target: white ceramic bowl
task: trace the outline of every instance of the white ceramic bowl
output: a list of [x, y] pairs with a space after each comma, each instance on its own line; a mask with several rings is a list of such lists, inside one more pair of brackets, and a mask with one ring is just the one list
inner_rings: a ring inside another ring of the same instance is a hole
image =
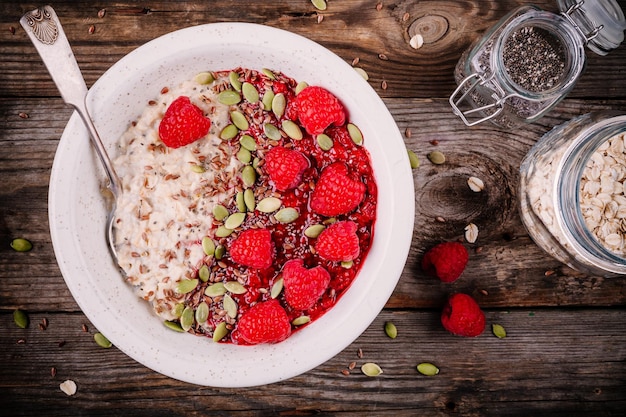
[[218, 387], [244, 387], [277, 382], [303, 373], [328, 360], [352, 343], [372, 322], [384, 306], [395, 287], [405, 264], [412, 236], [414, 216], [414, 197], [413, 178], [402, 137], [393, 119], [378, 95], [358, 73], [340, 58], [314, 42], [289, 32], [259, 25], [242, 23], [221, 23], [197, 26], [170, 33], [141, 46], [111, 67], [91, 88], [88, 98], [88, 106], [107, 149], [113, 153], [115, 143], [131, 121], [139, 115], [147, 102], [157, 96], [164, 85], [175, 85], [201, 71], [229, 69], [239, 66], [254, 69], [269, 68], [279, 70], [293, 78], [324, 87], [333, 92], [347, 107], [351, 119], [363, 131], [366, 147], [370, 153], [379, 191], [377, 216], [373, 245], [360, 272], [352, 285], [335, 306], [323, 316], [285, 341], [272, 345], [242, 346], [214, 343], [207, 338], [173, 332], [165, 327], [146, 302], [138, 298], [112, 261], [105, 239], [106, 208], [101, 191], [104, 175], [88, 140], [88, 134], [76, 113], [71, 117], [60, 141], [53, 165], [49, 193], [49, 220], [56, 257], [67, 285], [80, 307], [89, 319], [115, 346], [140, 363], [167, 376], [194, 384]]

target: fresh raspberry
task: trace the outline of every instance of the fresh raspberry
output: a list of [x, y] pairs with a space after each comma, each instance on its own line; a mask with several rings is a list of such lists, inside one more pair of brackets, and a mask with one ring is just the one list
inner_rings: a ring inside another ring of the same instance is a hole
[[162, 142], [167, 146], [171, 148], [176, 148], [187, 145], [207, 135], [211, 126], [211, 120], [205, 117], [201, 109], [196, 106], [190, 101], [189, 97], [184, 96], [180, 96], [171, 103], [159, 125], [159, 136]]
[[291, 333], [291, 325], [289, 319], [285, 310], [276, 299], [271, 299], [267, 301], [258, 303], [253, 306], [242, 315], [238, 322], [237, 328], [240, 336], [243, 340], [250, 344], [271, 343], [279, 342], [287, 338]]
[[318, 214], [330, 217], [348, 213], [355, 209], [361, 202], [365, 196], [366, 186], [359, 180], [352, 179], [349, 175], [348, 167], [342, 162], [336, 162], [326, 167], [323, 170], [312, 194], [310, 204], [312, 210]]
[[282, 272], [282, 276], [284, 281], [285, 297], [288, 304], [294, 308], [300, 310], [306, 310], [312, 307], [323, 294], [330, 283], [330, 275], [326, 269], [321, 266], [317, 266], [310, 269], [304, 268], [304, 263], [302, 259], [294, 259], [285, 263]]
[[309, 86], [302, 90], [295, 98], [295, 108], [297, 112], [299, 121], [308, 133], [312, 135], [317, 135], [323, 133], [326, 128], [333, 124], [337, 126], [345, 124], [346, 114], [344, 107], [341, 103], [334, 95], [324, 88], [317, 86]]
[[258, 269], [265, 269], [271, 266], [273, 262], [275, 250], [270, 231], [266, 229], [249, 229], [240, 233], [231, 244], [230, 249], [230, 255], [233, 261], [243, 265]]
[[323, 258], [330, 261], [351, 261], [358, 257], [360, 250], [359, 239], [356, 233], [358, 226], [352, 221], [339, 221], [332, 224], [321, 233], [318, 237], [315, 246], [316, 252]]
[[435, 246], [426, 252], [422, 260], [422, 269], [428, 274], [439, 278], [443, 282], [449, 283], [455, 281], [463, 272], [468, 261], [469, 256], [466, 248], [460, 242], [444, 242]]
[[265, 158], [265, 169], [277, 190], [282, 191], [297, 187], [301, 183], [303, 173], [309, 166], [309, 161], [303, 154], [298, 151], [285, 148], [281, 146], [276, 146], [266, 153]]
[[480, 335], [484, 331], [485, 325], [485, 318], [484, 314], [474, 299], [470, 295], [459, 293], [451, 296], [444, 307], [441, 317], [441, 321], [444, 328], [451, 333], [458, 336], [473, 337]]

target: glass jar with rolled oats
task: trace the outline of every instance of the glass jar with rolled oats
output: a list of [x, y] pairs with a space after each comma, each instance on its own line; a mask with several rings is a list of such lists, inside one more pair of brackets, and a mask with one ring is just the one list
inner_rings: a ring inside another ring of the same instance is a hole
[[586, 114], [556, 127], [546, 134], [536, 143], [523, 160], [520, 169], [520, 209], [523, 222], [533, 240], [545, 251], [558, 260], [581, 272], [600, 276], [626, 275], [626, 115], [608, 111]]

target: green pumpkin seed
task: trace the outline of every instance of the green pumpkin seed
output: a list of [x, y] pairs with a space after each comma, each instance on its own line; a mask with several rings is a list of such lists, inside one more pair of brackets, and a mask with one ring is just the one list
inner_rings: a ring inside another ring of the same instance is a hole
[[239, 161], [243, 164], [245, 165], [250, 163], [252, 159], [252, 155], [251, 155], [250, 151], [242, 147], [241, 147], [237, 153], [236, 156]]
[[440, 370], [434, 365], [430, 363], [421, 363], [417, 365], [417, 371], [423, 375], [428, 376], [433, 376], [438, 374]]
[[308, 87], [308, 84], [306, 82], [302, 81], [296, 85], [295, 91], [296, 95], [298, 94], [307, 87]]
[[234, 89], [235, 91], [240, 92], [242, 88], [242, 83], [239, 79], [239, 74], [232, 70], [229, 74], [229, 80], [231, 85]]
[[226, 250], [225, 246], [221, 245], [218, 245], [216, 248], [214, 256], [215, 256], [215, 259], [220, 260], [225, 255], [226, 251]]
[[274, 80], [276, 79], [276, 77], [274, 73], [270, 70], [266, 68], [261, 69], [262, 73], [266, 75], [269, 79]]
[[254, 211], [256, 207], [256, 203], [255, 199], [254, 192], [253, 190], [249, 188], [244, 191], [244, 202], [248, 211], [252, 212]]
[[280, 131], [277, 127], [270, 123], [266, 123], [265, 125], [264, 123], [264, 132], [267, 137], [272, 140], [280, 140], [282, 137]]
[[253, 186], [256, 181], [256, 170], [251, 166], [248, 165], [243, 168], [241, 176], [244, 184], [247, 188]]
[[363, 141], [363, 137], [362, 133], [359, 128], [355, 125], [351, 123], [347, 123], [347, 129], [352, 140], [356, 145], [362, 145]]
[[206, 256], [211, 256], [214, 254], [215, 248], [215, 243], [210, 237], [206, 236], [202, 239], [202, 247], [204, 252]]
[[193, 164], [190, 169], [191, 169], [192, 172], [199, 173], [204, 173], [205, 171], [205, 170], [202, 166]]
[[296, 140], [300, 140], [303, 138], [303, 134], [300, 128], [297, 124], [290, 120], [284, 120], [282, 123], [282, 128], [285, 133], [292, 139]]
[[290, 223], [294, 221], [299, 217], [299, 213], [297, 209], [290, 207], [286, 207], [276, 212], [274, 216], [279, 222], [284, 223]]
[[327, 225], [335, 223], [338, 220], [335, 217], [331, 217], [326, 219], [322, 222], [324, 225]]
[[215, 232], [215, 235], [220, 238], [224, 238], [229, 236], [233, 233], [233, 229], [230, 229], [226, 227], [223, 225], [222, 225], [218, 227]]
[[272, 103], [275, 96], [275, 93], [271, 90], [266, 90], [262, 99], [262, 101], [263, 107], [265, 111], [271, 111], [272, 109]]
[[418, 168], [420, 164], [419, 158], [417, 156], [412, 150], [407, 150], [410, 164], [411, 168], [414, 169]]
[[279, 93], [274, 96], [274, 97], [272, 101], [272, 111], [279, 120], [283, 115], [286, 108], [286, 98], [284, 94], [283, 93]]
[[194, 310], [190, 306], [186, 306], [182, 314], [180, 319], [180, 323], [181, 327], [185, 332], [191, 329], [194, 323]]
[[309, 237], [310, 238], [317, 238], [325, 228], [325, 226], [321, 224], [316, 224], [310, 226], [306, 228], [304, 232], [305, 236]]
[[244, 192], [238, 192], [236, 195], [236, 204], [239, 212], [246, 212], [247, 207], [245, 204], [245, 197]]
[[252, 162], [252, 167], [256, 169], [258, 168], [260, 161], [261, 160], [257, 157], [255, 157]]
[[227, 315], [232, 318], [236, 318], [237, 316], [238, 307], [235, 301], [227, 294], [225, 294], [223, 300], [223, 307], [226, 312]]
[[218, 94], [217, 98], [218, 102], [224, 105], [228, 106], [237, 104], [241, 101], [241, 97], [239, 93], [235, 91], [231, 90], [225, 90]]
[[247, 101], [251, 103], [255, 103], [259, 101], [259, 95], [258, 91], [255, 86], [248, 82], [244, 82], [242, 86], [242, 92], [244, 97]]
[[207, 303], [203, 302], [198, 305], [198, 306], [195, 312], [195, 319], [197, 323], [201, 324], [206, 322], [208, 318], [209, 314], [209, 307]]
[[18, 309], [15, 309], [13, 313], [13, 317], [15, 324], [19, 327], [23, 329], [27, 328], [29, 323], [29, 318], [27, 314], [27, 313], [22, 310]]
[[224, 285], [225, 289], [229, 292], [235, 294], [243, 294], [247, 292], [247, 291], [246, 287], [237, 281], [228, 281], [224, 283]]
[[397, 329], [395, 325], [391, 322], [386, 322], [384, 327], [385, 331], [386, 334], [389, 338], [394, 339], [397, 337]]
[[225, 221], [224, 226], [229, 229], [233, 230], [240, 226], [244, 222], [246, 217], [246, 213], [242, 212], [237, 212], [239, 213], [234, 213], [229, 216]]
[[185, 332], [182, 328], [178, 322], [172, 321], [166, 321], [168, 320], [164, 321], [164, 325], [168, 328], [177, 332]]
[[251, 152], [256, 150], [257, 149], [257, 145], [255, 139], [251, 136], [246, 134], [241, 137], [239, 141], [240, 145], [244, 148]]
[[175, 317], [180, 318], [185, 307], [186, 306], [182, 303], [177, 303], [172, 310], [172, 313]]
[[353, 265], [353, 261], [351, 260], [349, 261], [342, 261], [341, 263], [341, 267], [345, 268], [343, 269], [348, 269], [352, 268]]
[[213, 74], [210, 72], [202, 72], [198, 74], [194, 77], [194, 81], [199, 84], [204, 85], [212, 83], [215, 79]]
[[249, 129], [249, 123], [245, 116], [241, 112], [237, 111], [231, 111], [230, 116], [231, 120], [236, 127], [240, 130], [244, 131]]
[[216, 327], [213, 334], [213, 340], [214, 342], [218, 342], [224, 338], [228, 333], [228, 330], [225, 322], [220, 322]]
[[279, 279], [275, 281], [271, 288], [270, 293], [271, 298], [275, 299], [279, 296], [282, 290], [284, 285], [284, 281], [283, 278], [279, 278]]
[[201, 265], [203, 266], [199, 269], [198, 274], [199, 279], [203, 282], [208, 282], [208, 281], [210, 277], [210, 271], [207, 265]]
[[22, 238], [17, 238], [12, 240], [10, 244], [11, 248], [18, 252], [26, 252], [31, 250], [32, 248], [32, 244], [29, 240]]
[[222, 140], [229, 140], [235, 137], [236, 137], [239, 132], [239, 130], [235, 125], [231, 124], [225, 126], [220, 133], [219, 136]]
[[374, 363], [368, 362], [369, 363], [365, 363], [361, 366], [361, 370], [363, 374], [370, 377], [374, 377], [379, 375], [383, 373], [383, 372], [382, 368], [378, 365]]
[[312, 319], [308, 316], [302, 316], [295, 318], [292, 322], [292, 323], [294, 326], [298, 326], [303, 325], [310, 322], [311, 320]]
[[265, 213], [270, 213], [275, 211], [279, 209], [283, 202], [279, 198], [273, 197], [266, 197], [259, 202], [256, 207], [258, 211]]
[[215, 220], [220, 221], [224, 220], [229, 214], [228, 209], [224, 206], [220, 204], [217, 204], [213, 209], [213, 216]]
[[501, 325], [497, 324], [492, 324], [492, 333], [497, 337], [501, 339], [506, 337], [507, 336], [505, 328]]
[[432, 163], [437, 165], [445, 163], [446, 158], [444, 154], [439, 151], [431, 151], [427, 156], [427, 157]]
[[216, 297], [224, 295], [226, 293], [226, 289], [223, 283], [222, 282], [218, 282], [210, 285], [206, 287], [204, 294], [207, 296], [212, 297]]
[[326, 10], [327, 6], [326, 1], [324, 0], [311, 0], [311, 2], [315, 8], [321, 11]]
[[101, 333], [99, 332], [94, 334], [94, 339], [97, 345], [104, 348], [112, 348], [112, 343]]
[[197, 286], [200, 280], [196, 279], [183, 279], [178, 283], [176, 291], [180, 294], [186, 294], [194, 290]]
[[324, 134], [321, 134], [317, 136], [316, 140], [318, 145], [322, 150], [326, 151], [330, 150], [333, 146], [334, 145], [333, 141], [328, 135]]

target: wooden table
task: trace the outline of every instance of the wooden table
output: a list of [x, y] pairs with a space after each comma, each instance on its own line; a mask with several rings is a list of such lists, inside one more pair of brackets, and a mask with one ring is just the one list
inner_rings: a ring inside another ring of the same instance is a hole
[[[487, 124], [468, 129], [452, 114], [447, 98], [455, 87], [452, 70], [463, 50], [508, 11], [525, 2], [512, 0], [470, 2], [444, 1], [331, 0], [326, 11], [317, 11], [308, 0], [244, 1], [54, 2], [89, 86], [126, 53], [159, 35], [189, 26], [225, 21], [253, 22], [289, 30], [321, 43], [349, 63], [357, 61], [392, 113], [408, 147], [416, 152], [422, 163], [414, 172], [416, 199], [415, 231], [412, 248], [397, 288], [378, 318], [351, 346], [319, 367], [284, 382], [241, 390], [200, 387], [170, 379], [140, 365], [115, 348], [103, 350], [93, 342], [94, 328], [75, 303], [60, 273], [53, 252], [47, 216], [47, 192], [52, 162], [59, 139], [72, 111], [63, 101], [17, 20], [39, 4], [1, 0], [0, 5], [0, 379], [0, 415], [310, 415], [359, 415], [622, 416], [626, 407], [626, 278], [605, 279], [578, 273], [547, 256], [530, 239], [520, 221], [517, 204], [520, 161], [532, 145], [553, 126], [594, 109], [626, 110], [626, 44], [604, 58], [589, 52], [586, 72], [570, 96], [545, 118], [523, 129], [509, 131]], [[479, 226], [479, 238], [470, 248], [470, 262], [462, 278], [451, 285], [426, 276], [418, 267], [425, 249], [440, 241], [459, 239], [469, 221]], [[442, 302], [452, 291], [472, 294], [486, 312], [488, 327], [477, 339], [450, 336], [438, 323]], [[365, 361], [378, 363], [385, 372], [377, 378], [366, 377], [357, 369]], [[31, 252], [17, 253], [8, 246], [15, 237], [27, 238], [35, 244]], [[13, 324], [12, 313], [17, 307], [28, 312], [31, 326], [24, 330]], [[432, 378], [415, 371], [419, 362], [434, 362], [442, 372]], [[470, 192], [465, 181], [471, 174], [484, 180], [487, 188], [480, 194]], [[445, 153], [448, 162], [437, 167], [428, 162], [425, 155], [434, 149]], [[58, 387], [67, 378], [78, 384], [78, 394], [68, 398]], [[409, 38], [419, 31], [424, 35], [425, 45], [417, 50], [409, 47]], [[386, 320], [396, 324], [399, 336], [392, 341], [382, 331]], [[489, 328], [496, 322], [504, 326], [509, 336], [497, 339]], [[556, 10], [556, 1], [535, 1], [545, 10]], [[343, 373], [353, 361], [357, 366], [348, 376]]]

